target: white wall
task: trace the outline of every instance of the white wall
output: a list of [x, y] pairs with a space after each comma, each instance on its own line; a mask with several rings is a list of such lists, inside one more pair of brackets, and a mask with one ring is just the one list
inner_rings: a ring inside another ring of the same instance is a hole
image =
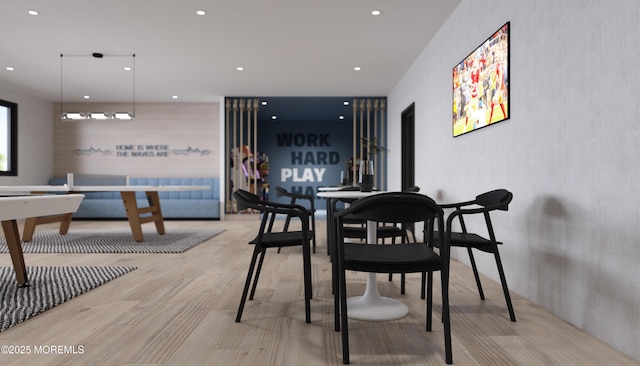
[[7, 100], [18, 104], [18, 177], [0, 177], [0, 185], [22, 185], [45, 184], [51, 175], [53, 168], [53, 127], [51, 123], [52, 103], [33, 97], [22, 90], [3, 83], [0, 87], [0, 99]]
[[[640, 56], [640, 3], [636, 0], [518, 0], [463, 0], [388, 97], [389, 139], [389, 187], [400, 189], [400, 175], [391, 168], [400, 166], [400, 114], [406, 107], [415, 102], [417, 151], [416, 183], [426, 193], [443, 202], [469, 199], [484, 191], [501, 187], [511, 190], [515, 194], [510, 211], [496, 215], [495, 226], [500, 239], [506, 242], [501, 251], [510, 288], [566, 320], [640, 360], [640, 231], [640, 168], [640, 133], [639, 122], [640, 74], [636, 71]], [[511, 21], [511, 120], [453, 139], [451, 135], [451, 73], [453, 66], [507, 21]], [[480, 267], [485, 274], [497, 279], [493, 257], [481, 254]], [[458, 251], [457, 256], [466, 262], [466, 254]]]

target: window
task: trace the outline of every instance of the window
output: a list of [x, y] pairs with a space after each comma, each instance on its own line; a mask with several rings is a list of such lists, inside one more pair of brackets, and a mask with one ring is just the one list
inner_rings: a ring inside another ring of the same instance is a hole
[[17, 131], [18, 107], [16, 103], [0, 100], [0, 176], [17, 176]]

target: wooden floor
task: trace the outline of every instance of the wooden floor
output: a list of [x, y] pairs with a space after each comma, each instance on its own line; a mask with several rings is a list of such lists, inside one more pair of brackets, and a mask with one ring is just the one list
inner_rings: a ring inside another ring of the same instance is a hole
[[[324, 222], [319, 222], [319, 248], [313, 259], [314, 298], [312, 302], [312, 324], [304, 323], [301, 252], [298, 247], [267, 255], [255, 301], [248, 301], [241, 324], [234, 321], [252, 249], [247, 243], [254, 235], [257, 215], [229, 215], [225, 221], [167, 221], [167, 231], [179, 228], [205, 229], [224, 228], [226, 232], [182, 254], [25, 254], [27, 266], [134, 265], [138, 269], [10, 329], [0, 333], [0, 346], [75, 346], [80, 354], [14, 355], [0, 354], [0, 365], [297, 365], [338, 365], [342, 363], [340, 333], [333, 331], [333, 303], [330, 286], [330, 265], [326, 254]], [[632, 359], [539, 308], [516, 294], [512, 294], [518, 322], [509, 322], [500, 285], [484, 279], [487, 301], [479, 300], [470, 268], [454, 261], [451, 271], [452, 338], [454, 365], [640, 365]], [[408, 276], [407, 295], [400, 295], [398, 277], [391, 282], [379, 274], [379, 288], [382, 295], [401, 299], [410, 309], [409, 316], [396, 321], [382, 322], [350, 321], [351, 363], [357, 365], [444, 365], [443, 334], [440, 318], [439, 296], [435, 297], [434, 330], [429, 333], [425, 331], [425, 303], [419, 299], [419, 276]], [[128, 228], [126, 221], [74, 221], [70, 228]], [[362, 294], [366, 277], [352, 272], [349, 279], [348, 292], [354, 295]], [[0, 266], [10, 266], [9, 256], [0, 255]]]

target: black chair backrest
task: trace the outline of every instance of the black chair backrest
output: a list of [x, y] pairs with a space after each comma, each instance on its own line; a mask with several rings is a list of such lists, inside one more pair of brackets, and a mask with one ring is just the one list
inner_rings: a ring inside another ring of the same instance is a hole
[[496, 206], [495, 208], [500, 210], [507, 211], [510, 203], [513, 197], [512, 193], [505, 189], [496, 189], [476, 196], [476, 204], [486, 207], [491, 206]]
[[[310, 206], [310, 210], [315, 210], [313, 202], [315, 198], [311, 195], [308, 195], [300, 193], [289, 192], [284, 188], [280, 186], [275, 186], [277, 197], [282, 197], [282, 196], [291, 198], [289, 204], [296, 204], [304, 206], [305, 204]], [[302, 204], [299, 200], [303, 201]]]
[[236, 199], [237, 203], [238, 210], [242, 210], [244, 209], [251, 208], [255, 209], [262, 210], [261, 201], [260, 197], [252, 193], [241, 189], [239, 189], [233, 192], [233, 197]]
[[288, 191], [282, 187], [278, 186], [276, 186], [275, 189], [276, 189], [277, 197], [286, 196], [288, 192]]
[[347, 212], [360, 219], [381, 222], [410, 223], [414, 222], [427, 221], [437, 217], [442, 219], [443, 211], [434, 200], [422, 194], [411, 192], [386, 192], [359, 199], [352, 204], [350, 208], [337, 215], [341, 215]]

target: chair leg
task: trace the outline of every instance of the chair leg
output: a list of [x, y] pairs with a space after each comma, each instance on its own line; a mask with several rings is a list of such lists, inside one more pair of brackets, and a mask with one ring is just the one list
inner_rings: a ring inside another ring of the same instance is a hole
[[[406, 276], [405, 273], [401, 273], [401, 294], [403, 295], [406, 293], [405, 288], [405, 280]], [[390, 283], [393, 279], [393, 273], [389, 273], [388, 280]], [[425, 298], [423, 297], [422, 297], [423, 299]]]
[[[388, 276], [388, 280], [389, 282], [393, 281], [393, 273], [389, 273]], [[404, 282], [402, 282], [401, 285], [401, 294], [405, 294], [404, 289]], [[395, 237], [392, 237], [392, 243], [390, 244], [395, 244]], [[382, 239], [383, 241], [383, 245], [384, 243], [384, 239]]]
[[499, 274], [505, 298], [511, 321], [516, 323], [516, 318], [509, 292], [507, 285], [506, 279], [498, 250], [496, 248], [494, 253]]
[[312, 297], [312, 291], [311, 268], [311, 255], [309, 246], [310, 246], [308, 241], [307, 243], [303, 244], [303, 263], [305, 295], [305, 319], [306, 323], [310, 323], [311, 321], [310, 301]]
[[340, 313], [340, 282], [338, 278], [339, 273], [337, 268], [337, 264], [333, 262], [332, 267], [333, 274], [332, 279], [332, 283], [334, 298], [334, 331], [340, 331], [340, 320], [341, 322]]
[[331, 254], [330, 249], [331, 251], [331, 246], [330, 239], [328, 239], [332, 237], [331, 228], [331, 226], [333, 222], [332, 214], [332, 210], [331, 199], [326, 198], [326, 220], [327, 226], [326, 224], [327, 244], [327, 253], [328, 257]]
[[448, 270], [444, 268], [441, 272], [442, 301], [442, 318], [444, 325], [444, 332], [445, 354], [445, 360], [447, 364], [452, 364], [452, 352], [451, 333], [450, 316], [449, 299], [448, 286], [449, 288], [448, 279]]
[[472, 267], [475, 279], [479, 293], [481, 299], [485, 301], [485, 298], [480, 279], [475, 260], [472, 252], [472, 248], [468, 247], [467, 248], [467, 249]]
[[421, 299], [425, 299], [426, 280], [426, 272], [422, 272], [421, 279]]
[[340, 286], [339, 295], [340, 299], [341, 309], [340, 308], [341, 323], [343, 360], [343, 364], [350, 364], [349, 353], [348, 326], [347, 302], [346, 293], [346, 271], [342, 268], [339, 269], [340, 275]]
[[432, 311], [433, 303], [432, 305], [433, 295], [432, 296], [433, 288], [433, 272], [428, 272], [427, 276], [426, 305], [427, 306], [426, 311], [426, 331], [432, 331]]
[[263, 249], [260, 253], [260, 257], [255, 274], [251, 291], [249, 298], [249, 300], [253, 300], [261, 270], [266, 253], [266, 249]]
[[237, 314], [235, 322], [240, 322], [249, 289], [253, 275], [256, 263], [257, 258], [259, 251], [257, 247], [254, 250], [250, 264], [242, 295]]
[[335, 280], [333, 280], [334, 294], [334, 330], [337, 332], [341, 330], [340, 305], [341, 298], [340, 297], [339, 281]]
[[[406, 225], [402, 225], [402, 237], [401, 242], [404, 243], [409, 243], [409, 237], [408, 239], [407, 229]], [[405, 285], [406, 275], [405, 273], [401, 273], [401, 293], [403, 296], [406, 292], [405, 291]]]
[[312, 243], [312, 251], [314, 255], [316, 252], [316, 233], [315, 216], [313, 213], [311, 217], [312, 230], [313, 234]]
[[331, 247], [331, 252], [330, 256], [332, 268], [332, 287], [334, 298], [334, 325], [335, 331], [340, 331], [340, 290], [339, 269], [337, 257], [337, 249], [335, 246], [336, 238], [328, 243]]

